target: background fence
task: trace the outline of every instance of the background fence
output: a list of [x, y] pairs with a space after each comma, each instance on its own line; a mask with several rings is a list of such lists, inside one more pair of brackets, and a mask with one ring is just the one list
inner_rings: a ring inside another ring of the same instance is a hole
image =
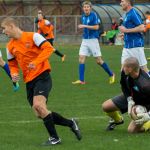
[[[58, 41], [62, 38], [64, 39], [62, 40], [67, 40], [76, 39], [77, 37], [81, 37], [82, 31], [83, 30], [79, 30], [78, 27], [77, 27], [80, 22], [80, 16], [78, 15], [67, 15], [65, 16], [60, 15], [56, 16], [46, 16], [46, 17], [54, 26], [54, 28], [55, 40]], [[37, 30], [37, 24], [35, 22], [35, 17], [33, 16], [11, 16], [16, 19], [17, 19], [21, 28], [25, 31], [32, 31], [36, 32]], [[0, 37], [0, 41], [5, 41], [8, 39], [5, 36], [1, 34]], [[1, 20], [6, 16], [0, 16], [0, 20]], [[1, 32], [2, 34], [2, 30], [1, 28]]]
[[[80, 29], [78, 29], [78, 24], [80, 24], [80, 15], [56, 15], [52, 16], [46, 16], [46, 17], [54, 26], [55, 41], [58, 43], [81, 43], [82, 34], [82, 30]], [[37, 25], [35, 22], [35, 16], [11, 16], [16, 19], [17, 19], [20, 24], [20, 26], [24, 31], [28, 31], [35, 32], [37, 31]], [[9, 39], [3, 34], [2, 33], [2, 29], [0, 29], [0, 42], [5, 42]], [[104, 29], [107, 31], [111, 29], [111, 23], [103, 23], [103, 26], [106, 27], [108, 27]], [[100, 39], [100, 42], [107, 43], [107, 41], [105, 37], [102, 38], [104, 39]], [[146, 39], [150, 40], [148, 38], [150, 35], [148, 34], [146, 34]], [[0, 20], [1, 20], [6, 16], [0, 16]], [[148, 40], [146, 43], [150, 43]]]

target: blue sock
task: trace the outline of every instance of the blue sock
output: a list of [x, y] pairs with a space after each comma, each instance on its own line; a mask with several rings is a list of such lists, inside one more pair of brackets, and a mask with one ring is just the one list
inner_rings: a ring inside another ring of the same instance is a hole
[[11, 78], [10, 71], [9, 67], [7, 63], [5, 63], [5, 66], [4, 64], [3, 68], [9, 77]]
[[113, 72], [109, 69], [108, 65], [104, 62], [105, 63], [101, 64], [101, 66], [105, 71], [106, 72], [107, 72], [109, 76], [113, 76]]
[[79, 64], [79, 80], [84, 82], [84, 76], [85, 68], [85, 64]]

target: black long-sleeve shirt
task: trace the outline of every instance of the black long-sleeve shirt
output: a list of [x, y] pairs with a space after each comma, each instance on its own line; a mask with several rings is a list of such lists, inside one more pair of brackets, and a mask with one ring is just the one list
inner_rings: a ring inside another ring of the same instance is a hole
[[140, 71], [139, 76], [135, 79], [134, 79], [129, 76], [125, 75], [126, 74], [122, 71], [121, 75], [121, 79], [120, 83], [122, 88], [122, 90], [126, 98], [130, 96], [132, 96], [135, 103], [137, 105], [149, 106], [150, 104], [150, 77], [145, 71], [141, 70]]

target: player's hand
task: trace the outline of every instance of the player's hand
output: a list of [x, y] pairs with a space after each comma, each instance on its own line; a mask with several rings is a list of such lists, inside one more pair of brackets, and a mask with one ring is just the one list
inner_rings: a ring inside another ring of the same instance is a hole
[[136, 120], [135, 121], [136, 124], [141, 125], [146, 122], [150, 120], [150, 116], [148, 112], [146, 113], [137, 114], [138, 119]]
[[78, 28], [81, 29], [85, 28], [85, 25], [81, 24], [80, 25], [79, 23]]
[[134, 102], [132, 97], [130, 95], [127, 99], [128, 103], [128, 112], [129, 116], [131, 116], [131, 112], [132, 108], [135, 104], [135, 102]]
[[17, 82], [21, 79], [20, 78], [19, 74], [13, 74], [11, 77], [13, 82]]
[[124, 33], [119, 33], [118, 36], [119, 37], [122, 39], [124, 39]]
[[31, 62], [30, 64], [29, 62], [28, 68], [29, 70], [34, 69], [36, 68], [35, 64]]
[[127, 28], [126, 28], [123, 26], [119, 26], [119, 29], [121, 33], [126, 33], [127, 32]]

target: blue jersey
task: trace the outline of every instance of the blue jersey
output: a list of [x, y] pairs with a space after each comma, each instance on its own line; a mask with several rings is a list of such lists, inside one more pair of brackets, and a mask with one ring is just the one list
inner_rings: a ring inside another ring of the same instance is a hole
[[[100, 20], [95, 12], [89, 12], [91, 13], [87, 16], [84, 14], [82, 15], [81, 20], [82, 24], [91, 26], [98, 25], [100, 24]], [[96, 30], [85, 28], [83, 30], [83, 39], [90, 39], [99, 38], [99, 33], [100, 35], [99, 30], [99, 29]]]
[[[140, 15], [139, 14], [133, 7], [129, 12], [127, 12], [123, 18], [123, 26], [124, 26], [128, 29], [134, 28], [142, 24], [143, 24], [143, 22]], [[127, 48], [143, 47], [144, 46], [144, 42], [143, 35], [141, 32], [136, 32], [138, 33], [124, 33], [124, 39], [125, 43], [124, 47]]]

